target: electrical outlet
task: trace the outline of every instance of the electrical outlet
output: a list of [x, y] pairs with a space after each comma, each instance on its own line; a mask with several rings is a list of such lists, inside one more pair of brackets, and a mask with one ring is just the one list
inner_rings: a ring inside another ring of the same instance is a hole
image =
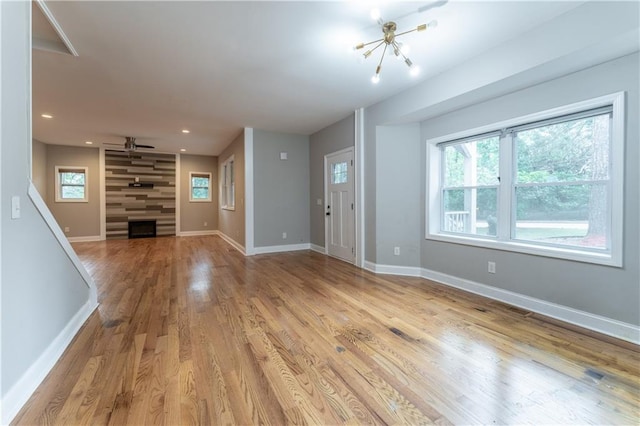
[[282, 234], [282, 239], [286, 239], [287, 238], [287, 234], [288, 233], [284, 232]]
[[205, 220], [204, 225], [206, 228], [208, 225], [208, 224]]
[[316, 200], [316, 204], [320, 206], [324, 205], [323, 204], [322, 200], [323, 199], [319, 198]]
[[496, 263], [491, 261], [489, 261], [488, 264], [488, 272], [494, 274], [496, 273]]
[[394, 247], [394, 255], [399, 256], [400, 254], [400, 247]]
[[65, 227], [64, 230], [64, 232], [70, 232], [70, 228], [69, 227]]

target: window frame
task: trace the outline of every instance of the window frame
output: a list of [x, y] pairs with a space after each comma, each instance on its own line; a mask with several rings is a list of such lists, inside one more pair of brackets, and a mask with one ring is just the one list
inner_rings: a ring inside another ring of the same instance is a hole
[[222, 163], [221, 172], [221, 208], [225, 210], [234, 211], [235, 209], [235, 160], [233, 154]]
[[[60, 203], [88, 203], [88, 167], [84, 166], [55, 166], [55, 202]], [[63, 186], [82, 186], [80, 185], [68, 185], [62, 184], [60, 177], [60, 173], [70, 173], [74, 172], [79, 173], [80, 170], [84, 175], [84, 185], [82, 185], [84, 189], [84, 196], [82, 199], [78, 198], [64, 198], [62, 195], [62, 190]]]
[[[625, 120], [625, 92], [618, 92], [596, 98], [570, 104], [460, 132], [426, 140], [426, 162], [427, 166], [425, 208], [425, 239], [439, 241], [569, 260], [618, 267], [623, 267], [624, 171]], [[474, 139], [490, 133], [528, 124], [561, 117], [607, 106], [612, 107], [609, 171], [609, 206], [611, 213], [609, 226], [610, 238], [610, 250], [606, 252], [587, 248], [553, 245], [524, 240], [516, 240], [511, 235], [515, 198], [512, 172], [515, 160], [513, 149], [512, 134], [506, 133], [508, 141], [500, 152], [500, 167], [501, 179], [498, 192], [498, 217], [503, 219], [498, 221], [497, 238], [466, 234], [452, 234], [441, 231], [441, 211], [442, 201], [440, 191], [443, 172], [441, 150], [441, 145], [450, 142]]]
[[[189, 202], [212, 202], [212, 190], [211, 192], [212, 184], [212, 174], [209, 172], [201, 172], [189, 171]], [[193, 198], [193, 190], [197, 188], [206, 188], [199, 186], [193, 186], [193, 177], [206, 177], [208, 180], [208, 186], [206, 187], [208, 191], [208, 198]]]

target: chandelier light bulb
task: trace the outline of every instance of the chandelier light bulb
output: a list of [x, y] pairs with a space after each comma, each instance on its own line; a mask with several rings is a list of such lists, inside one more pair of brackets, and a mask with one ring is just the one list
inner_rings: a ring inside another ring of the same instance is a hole
[[412, 61], [408, 58], [409, 50], [409, 46], [398, 41], [397, 38], [413, 32], [420, 32], [424, 31], [428, 28], [433, 28], [437, 26], [437, 21], [433, 20], [428, 23], [422, 24], [405, 31], [398, 31], [396, 22], [392, 21], [384, 22], [380, 17], [380, 11], [377, 9], [373, 9], [370, 16], [380, 24], [382, 32], [382, 37], [374, 40], [357, 44], [353, 49], [358, 50], [367, 47], [367, 49], [362, 56], [365, 59], [373, 55], [373, 53], [381, 47], [383, 47], [375, 74], [370, 80], [375, 84], [379, 82], [380, 69], [385, 57], [387, 50], [390, 50], [389, 55], [393, 54], [398, 60], [402, 60], [409, 68], [412, 76], [419, 74], [420, 70], [418, 67], [413, 65]]
[[410, 67], [410, 75], [414, 77], [415, 77], [420, 74], [420, 67], [414, 65]]

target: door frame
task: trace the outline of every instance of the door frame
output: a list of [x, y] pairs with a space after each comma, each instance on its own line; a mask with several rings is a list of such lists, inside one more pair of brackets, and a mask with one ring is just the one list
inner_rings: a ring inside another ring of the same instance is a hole
[[357, 176], [359, 170], [357, 166], [358, 162], [355, 155], [356, 151], [354, 145], [334, 152], [324, 154], [323, 165], [323, 183], [324, 199], [323, 210], [325, 214], [324, 219], [324, 240], [325, 238], [324, 250], [325, 254], [329, 256], [329, 235], [328, 216], [326, 216], [326, 209], [329, 202], [327, 169], [328, 161], [328, 157], [350, 152], [353, 160], [353, 177], [352, 181], [353, 191], [353, 201], [354, 205], [353, 214], [353, 229], [352, 227], [353, 236], [352, 240], [354, 251], [353, 259], [350, 261], [335, 257], [338, 259], [359, 266], [359, 261], [360, 248], [357, 231], [359, 222], [359, 210]]

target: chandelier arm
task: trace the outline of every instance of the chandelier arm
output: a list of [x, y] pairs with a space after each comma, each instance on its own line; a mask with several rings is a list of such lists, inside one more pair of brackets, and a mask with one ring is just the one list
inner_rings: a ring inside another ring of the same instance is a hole
[[384, 58], [386, 51], [388, 47], [388, 44], [385, 44], [385, 47], [381, 56], [378, 66], [378, 68], [380, 68]]
[[395, 36], [396, 38], [403, 35], [417, 31], [417, 29], [416, 28], [403, 32], [395, 34]]
[[402, 51], [402, 50], [398, 48], [398, 50], [397, 48], [398, 52], [406, 62], [407, 58], [408, 59]]
[[369, 55], [370, 55], [378, 48], [383, 44], [384, 44], [384, 41], [380, 41], [380, 43], [372, 49], [368, 51]]
[[380, 39], [372, 41], [365, 43], [361, 43], [356, 46], [356, 49], [360, 49], [371, 44], [375, 44], [373, 43], [384, 41], [384, 38], [380, 38]]

